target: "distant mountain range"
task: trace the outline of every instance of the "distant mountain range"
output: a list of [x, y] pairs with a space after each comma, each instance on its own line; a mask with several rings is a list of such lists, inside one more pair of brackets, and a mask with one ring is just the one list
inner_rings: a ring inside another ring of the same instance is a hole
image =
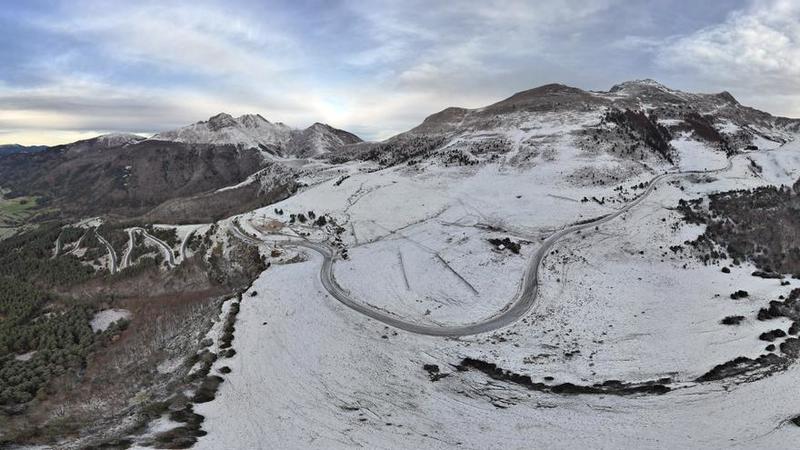
[[113, 134], [53, 147], [0, 146], [0, 184], [18, 194], [41, 195], [68, 216], [107, 214], [175, 222], [212, 220], [285, 198], [299, 187], [297, 171], [310, 158], [330, 165], [355, 160], [373, 161], [385, 167], [401, 163], [418, 164], [472, 165], [497, 161], [512, 165], [524, 165], [537, 155], [565, 146], [612, 154], [622, 158], [653, 159], [664, 164], [677, 164], [681, 156], [672, 145], [676, 138], [700, 141], [712, 148], [729, 153], [758, 145], [778, 145], [800, 131], [800, 120], [777, 117], [740, 104], [730, 93], [694, 94], [671, 89], [650, 79], [620, 83], [606, 92], [594, 92], [554, 83], [518, 93], [504, 100], [482, 108], [471, 109], [451, 107], [427, 117], [419, 126], [381, 142], [364, 142], [354, 134], [318, 122], [302, 131], [254, 114], [237, 117], [222, 113], [203, 121], [147, 138], [131, 134]]
[[47, 149], [47, 146], [25, 146], [17, 144], [7, 144], [3, 145], [0, 145], [0, 156], [21, 153], [35, 153], [43, 151]]

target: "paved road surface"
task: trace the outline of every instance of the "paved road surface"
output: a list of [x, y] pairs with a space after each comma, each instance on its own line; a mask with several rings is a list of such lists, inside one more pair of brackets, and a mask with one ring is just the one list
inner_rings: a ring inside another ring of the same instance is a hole
[[552, 248], [561, 238], [575, 232], [607, 223], [634, 208], [650, 195], [661, 180], [691, 174], [711, 174], [729, 170], [732, 166], [732, 158], [729, 158], [726, 166], [720, 169], [705, 171], [701, 170], [666, 173], [657, 176], [652, 179], [643, 193], [620, 209], [607, 215], [567, 227], [549, 236], [531, 257], [525, 271], [517, 294], [504, 308], [492, 316], [474, 323], [456, 326], [440, 326], [415, 323], [395, 315], [373, 308], [365, 303], [352, 299], [349, 293], [336, 282], [333, 272], [333, 264], [335, 260], [335, 250], [325, 244], [298, 239], [268, 241], [246, 234], [236, 223], [230, 226], [231, 232], [238, 238], [252, 244], [275, 243], [281, 245], [303, 247], [316, 251], [324, 257], [320, 272], [320, 280], [327, 291], [341, 303], [358, 312], [393, 327], [417, 334], [446, 337], [458, 337], [490, 332], [512, 324], [526, 315], [533, 307], [539, 286], [538, 271], [541, 264]]
[[95, 230], [95, 234], [100, 242], [105, 245], [108, 251], [111, 261], [111, 274], [116, 273], [118, 269], [117, 264], [117, 257], [115, 252], [113, 248], [109, 242], [104, 238]]
[[170, 267], [175, 267], [176, 265], [173, 252], [171, 247], [163, 241], [147, 233], [145, 229], [138, 227], [134, 227], [128, 230], [129, 238], [129, 242], [123, 257], [122, 263], [124, 268], [130, 266], [130, 256], [132, 252], [134, 239], [134, 233], [141, 233], [144, 237], [157, 245], [165, 255], [167, 263]]

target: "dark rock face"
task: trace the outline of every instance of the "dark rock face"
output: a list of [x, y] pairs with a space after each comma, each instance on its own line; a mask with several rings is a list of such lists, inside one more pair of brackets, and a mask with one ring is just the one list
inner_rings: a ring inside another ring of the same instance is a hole
[[210, 130], [214, 131], [218, 131], [227, 127], [237, 126], [237, 123], [234, 118], [230, 115], [225, 113], [221, 113], [209, 118], [207, 123]]

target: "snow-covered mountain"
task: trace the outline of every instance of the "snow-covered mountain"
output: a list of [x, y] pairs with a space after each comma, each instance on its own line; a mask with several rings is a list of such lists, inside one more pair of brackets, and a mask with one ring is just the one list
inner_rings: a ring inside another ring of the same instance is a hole
[[473, 109], [451, 107], [429, 116], [419, 126], [379, 143], [356, 146], [349, 149], [349, 157], [376, 160], [389, 165], [407, 161], [415, 163], [435, 157], [451, 163], [474, 164], [483, 161], [498, 161], [524, 163], [539, 154], [557, 152], [559, 148], [572, 147], [608, 152], [640, 160], [655, 159], [675, 163], [679, 161], [682, 142], [699, 143], [726, 153], [753, 147], [773, 147], [792, 139], [793, 134], [800, 131], [800, 120], [777, 117], [740, 104], [730, 93], [704, 94], [688, 93], [672, 89], [652, 80], [634, 80], [615, 85], [608, 91], [593, 92], [560, 84], [550, 84], [517, 93], [506, 99], [485, 107]]
[[232, 145], [238, 148], [258, 148], [270, 155], [281, 157], [312, 157], [321, 155], [342, 146], [362, 141], [356, 135], [317, 122], [305, 130], [294, 129], [280, 122], [272, 123], [256, 113], [235, 117], [225, 113], [220, 113], [204, 121], [174, 130], [159, 133], [153, 136], [152, 140], [177, 142], [195, 144]]
[[[226, 220], [242, 242], [261, 245], [272, 263], [237, 306], [236, 355], [215, 400], [197, 406], [195, 412], [207, 418], [197, 449], [309, 446], [308, 430], [316, 430], [311, 446], [384, 448], [531, 447], [586, 448], [646, 447], [726, 448], [742, 442], [753, 448], [782, 448], [798, 436], [800, 398], [790, 395], [798, 377], [800, 314], [796, 282], [758, 266], [736, 254], [748, 249], [761, 260], [787, 261], [798, 236], [793, 214], [800, 171], [800, 141], [796, 141], [797, 120], [779, 118], [741, 105], [729, 94], [689, 94], [647, 80], [622, 83], [605, 92], [591, 92], [561, 85], [542, 86], [479, 109], [450, 108], [429, 117], [420, 126], [383, 142], [348, 146], [331, 158], [336, 164], [305, 168], [299, 192], [278, 203]], [[509, 323], [500, 319], [515, 310], [524, 312]], [[305, 219], [312, 212], [325, 224]], [[753, 198], [740, 189], [760, 190]], [[300, 244], [281, 245], [290, 236]]]
[[259, 115], [245, 115], [235, 118], [225, 113], [220, 113], [206, 120], [174, 130], [156, 134], [150, 139], [155, 140], [178, 142], [194, 144], [208, 144], [223, 145], [228, 144], [243, 148], [261, 148], [265, 150], [278, 152], [291, 138], [291, 129], [283, 123], [271, 123]]
[[[80, 245], [45, 223], [34, 241], [41, 262], [63, 263], [64, 249], [84, 246], [93, 266], [114, 268], [125, 242], [140, 255], [112, 278], [100, 271], [85, 289], [80, 283], [57, 297], [60, 309], [69, 293], [99, 292], [97, 286], [121, 286], [114, 306], [132, 308], [123, 339], [103, 339], [103, 357], [86, 359], [86, 374], [106, 374], [119, 401], [94, 388], [99, 375], [76, 378], [74, 392], [92, 393], [69, 398], [68, 414], [81, 415], [81, 437], [71, 429], [58, 448], [84, 448], [102, 442], [193, 448], [726, 447], [745, 441], [751, 448], [784, 448], [798, 436], [800, 398], [794, 393], [800, 365], [800, 290], [796, 213], [800, 198], [800, 120], [781, 118], [742, 105], [730, 93], [688, 94], [649, 80], [628, 81], [598, 93], [554, 83], [521, 92], [481, 109], [448, 108], [427, 118], [419, 126], [382, 142], [362, 143], [355, 135], [318, 123], [300, 131], [255, 115], [236, 118], [225, 114], [147, 140], [111, 136], [61, 147], [86, 150], [0, 156], [0, 180], [9, 193], [38, 196], [49, 213], [76, 220], [105, 215], [108, 225]], [[139, 222], [170, 237], [179, 268], [153, 259], [152, 239], [137, 239], [128, 227]], [[33, 429], [26, 421], [38, 408], [58, 406], [55, 400], [31, 400], [31, 408], [8, 417]], [[167, 351], [151, 351], [176, 335], [186, 342]], [[131, 387], [124, 374], [151, 373], [155, 376]], [[238, 292], [218, 308], [220, 292]], [[120, 426], [120, 404], [131, 426]], [[136, 401], [146, 392], [156, 404]], [[141, 326], [157, 316], [159, 327]], [[94, 430], [109, 429], [108, 435], [94, 436]], [[52, 241], [52, 255], [41, 242]]]
[[292, 139], [289, 143], [288, 148], [288, 153], [297, 157], [313, 157], [322, 155], [336, 149], [344, 146], [361, 142], [359, 137], [346, 131], [334, 128], [328, 125], [317, 122], [305, 130], [293, 132]]
[[92, 138], [78, 141], [60, 146], [54, 148], [62, 151], [69, 156], [76, 156], [86, 152], [122, 147], [141, 142], [147, 138], [136, 134], [128, 133], [109, 133]]

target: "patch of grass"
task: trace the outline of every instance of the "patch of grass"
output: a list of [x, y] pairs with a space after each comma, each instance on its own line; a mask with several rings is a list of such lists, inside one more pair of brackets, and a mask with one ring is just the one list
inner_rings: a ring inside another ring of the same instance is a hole
[[0, 226], [11, 226], [18, 225], [34, 214], [38, 204], [36, 197], [28, 197], [6, 198], [0, 195]]

